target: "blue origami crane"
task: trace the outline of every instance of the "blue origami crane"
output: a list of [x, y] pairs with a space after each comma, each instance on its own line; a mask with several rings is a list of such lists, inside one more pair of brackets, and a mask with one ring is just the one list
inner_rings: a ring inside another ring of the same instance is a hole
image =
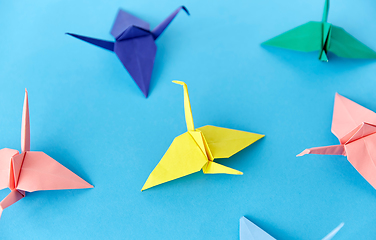
[[[240, 220], [240, 240], [277, 240], [271, 236], [263, 230], [243, 216]], [[326, 236], [321, 240], [331, 240], [343, 226], [345, 224], [343, 223], [342, 223], [338, 226]]]

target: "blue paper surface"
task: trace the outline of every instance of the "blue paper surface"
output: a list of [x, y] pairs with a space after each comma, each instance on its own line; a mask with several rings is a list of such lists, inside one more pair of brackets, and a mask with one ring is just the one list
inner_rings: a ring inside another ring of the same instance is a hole
[[[0, 2], [0, 59], [0, 147], [20, 149], [20, 130], [24, 88], [29, 90], [32, 149], [43, 151], [96, 187], [89, 190], [49, 191], [32, 193], [4, 211], [0, 223], [1, 239], [95, 239], [227, 239], [239, 239], [239, 218], [243, 215], [277, 239], [320, 239], [341, 222], [347, 223], [334, 239], [375, 239], [376, 190], [368, 184], [343, 156], [308, 156], [303, 159], [294, 156], [308, 147], [338, 144], [330, 130], [335, 91], [374, 111], [376, 107], [376, 61], [343, 59], [332, 55], [328, 64], [317, 61], [317, 52], [308, 54], [273, 48], [261, 47], [260, 43], [301, 23], [321, 17], [323, 1], [278, 0], [260, 1], [192, 1], [178, 2], [170, 0], [110, 1], [37, 0], [33, 1], [20, 0]], [[243, 172], [244, 176], [194, 174], [159, 186], [144, 192], [140, 191], [145, 181], [175, 137], [186, 130], [181, 89], [170, 81], [184, 80], [189, 86], [193, 114], [196, 126], [211, 125], [265, 134], [264, 138], [232, 157], [231, 162], [224, 159], [219, 162]], [[119, 7], [148, 21], [153, 28], [176, 7], [185, 4], [192, 16], [179, 15], [159, 39], [148, 99], [144, 98], [134, 82], [113, 53], [80, 42], [64, 34], [68, 31], [112, 41], [109, 29]], [[341, 26], [369, 47], [376, 49], [375, 1], [331, 0], [330, 23]], [[10, 190], [1, 190], [0, 200], [8, 194]]]

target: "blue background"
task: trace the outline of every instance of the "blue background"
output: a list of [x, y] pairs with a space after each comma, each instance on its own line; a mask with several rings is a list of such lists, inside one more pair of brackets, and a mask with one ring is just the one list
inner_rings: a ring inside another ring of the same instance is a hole
[[[334, 239], [374, 239], [376, 235], [376, 191], [358, 173], [344, 157], [314, 155], [296, 158], [296, 154], [309, 147], [338, 144], [338, 140], [330, 131], [334, 97], [337, 92], [372, 110], [376, 110], [376, 62], [371, 60], [351, 60], [329, 55], [330, 63], [318, 62], [318, 53], [302, 53], [260, 46], [261, 42], [310, 20], [321, 20], [324, 1], [292, 0], [286, 1], [274, 0], [196, 1], [150, 0], [129, 1], [65, 0], [35, 1], [20, 0], [0, 2], [0, 117], [0, 146], [20, 150], [20, 130], [24, 88], [28, 88], [31, 120], [31, 149], [43, 151], [96, 187], [88, 190], [48, 191], [32, 193], [3, 212], [0, 225], [0, 239], [238, 239], [238, 219], [244, 215], [277, 239], [321, 239], [342, 221], [346, 224]], [[175, 79], [185, 81], [189, 87], [192, 107], [196, 128], [207, 124], [265, 134], [264, 138], [231, 158], [217, 161], [244, 172], [243, 176], [205, 175], [201, 172], [140, 192], [142, 186], [175, 137], [186, 131], [183, 108], [183, 88], [170, 82]], [[189, 17], [181, 12], [159, 39], [149, 98], [145, 98], [114, 54], [65, 35], [69, 32], [111, 40], [110, 29], [119, 7], [149, 22], [153, 28], [181, 4], [185, 4], [191, 13]], [[371, 48], [376, 49], [376, 1], [332, 0], [328, 21], [342, 27]], [[1, 190], [0, 200], [8, 194], [10, 190]]]

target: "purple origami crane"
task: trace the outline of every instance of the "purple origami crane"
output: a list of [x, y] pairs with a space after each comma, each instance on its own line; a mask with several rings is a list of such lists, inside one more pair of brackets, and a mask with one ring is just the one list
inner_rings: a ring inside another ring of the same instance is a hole
[[115, 52], [118, 57], [138, 86], [147, 98], [148, 94], [151, 77], [157, 47], [156, 46], [155, 41], [162, 33], [179, 12], [182, 9], [189, 15], [188, 11], [183, 5], [177, 9], [161, 23], [151, 31], [148, 23], [120, 9], [118, 13], [112, 28], [111, 35], [117, 39], [113, 42], [67, 33], [72, 36], [105, 49]]

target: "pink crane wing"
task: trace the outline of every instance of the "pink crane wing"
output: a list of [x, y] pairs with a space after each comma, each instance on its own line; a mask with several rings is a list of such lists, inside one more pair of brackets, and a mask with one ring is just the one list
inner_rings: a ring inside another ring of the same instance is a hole
[[18, 189], [30, 192], [42, 190], [76, 189], [89, 188], [94, 187], [88, 183], [66, 168], [55, 160], [50, 157], [46, 154], [42, 152], [27, 152], [23, 162], [21, 171], [19, 177], [17, 188]]
[[376, 113], [336, 93], [333, 115], [332, 126], [332, 132], [340, 141], [343, 145], [346, 141], [346, 139], [343, 139], [347, 134], [356, 128], [361, 124], [365, 122], [376, 125]]
[[358, 127], [356, 128], [344, 137], [343, 136], [342, 140], [347, 142], [345, 143], [347, 144], [354, 141], [355, 141], [359, 139], [375, 133], [376, 133], [376, 126], [368, 123], [363, 123]]
[[347, 144], [346, 143], [345, 147], [349, 161], [360, 174], [376, 189], [376, 164], [375, 166], [376, 160], [376, 134], [372, 134]]
[[0, 190], [5, 188], [9, 187], [10, 173], [11, 158], [15, 155], [19, 153], [17, 150], [10, 149], [6, 148], [0, 150]]

